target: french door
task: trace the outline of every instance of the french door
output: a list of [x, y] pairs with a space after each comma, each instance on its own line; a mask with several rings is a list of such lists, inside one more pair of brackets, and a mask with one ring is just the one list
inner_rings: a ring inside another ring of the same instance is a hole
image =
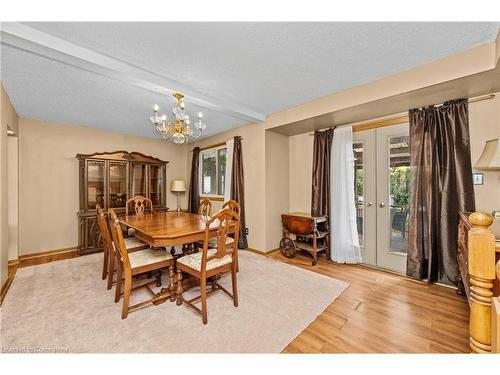
[[410, 187], [410, 161], [408, 124], [402, 124], [359, 132], [355, 132], [353, 136], [353, 147], [355, 159], [355, 193], [357, 217], [357, 224], [363, 262], [370, 265], [402, 273], [406, 272], [407, 239], [408, 231]]

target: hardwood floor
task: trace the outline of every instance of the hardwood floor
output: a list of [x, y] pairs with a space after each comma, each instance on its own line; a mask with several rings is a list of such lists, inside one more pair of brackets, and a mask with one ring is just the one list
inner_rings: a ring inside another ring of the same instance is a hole
[[268, 256], [290, 264], [296, 265], [350, 283], [350, 287], [284, 349], [282, 353], [469, 353], [468, 334], [469, 308], [466, 299], [457, 295], [453, 289], [417, 282], [404, 277], [358, 265], [341, 265], [330, 262], [321, 257], [316, 267], [311, 267], [311, 258], [304, 255], [298, 255], [292, 259], [284, 258], [278, 250]]

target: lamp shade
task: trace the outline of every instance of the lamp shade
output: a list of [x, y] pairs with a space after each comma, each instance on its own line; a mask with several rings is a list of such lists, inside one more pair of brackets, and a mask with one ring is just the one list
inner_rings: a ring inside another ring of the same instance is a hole
[[171, 186], [171, 191], [174, 192], [185, 192], [186, 190], [186, 186], [185, 181], [181, 180], [173, 180]]
[[474, 166], [475, 169], [484, 170], [500, 170], [500, 144], [499, 139], [491, 139], [493, 140], [486, 141], [486, 143], [482, 153], [480, 157]]

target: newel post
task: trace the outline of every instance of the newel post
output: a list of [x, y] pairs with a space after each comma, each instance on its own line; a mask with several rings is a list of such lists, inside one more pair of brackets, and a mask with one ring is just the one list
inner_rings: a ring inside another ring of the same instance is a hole
[[473, 227], [469, 232], [468, 237], [468, 268], [470, 279], [471, 288], [470, 299], [470, 347], [473, 353], [491, 353], [491, 334], [492, 298], [493, 294], [492, 289], [495, 276], [495, 238], [489, 227], [493, 222], [493, 217], [487, 213], [481, 212], [475, 212], [469, 216], [469, 220]]

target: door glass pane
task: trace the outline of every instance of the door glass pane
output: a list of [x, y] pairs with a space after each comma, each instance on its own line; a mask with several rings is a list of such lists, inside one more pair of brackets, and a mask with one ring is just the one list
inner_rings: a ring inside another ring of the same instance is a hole
[[363, 143], [359, 142], [353, 144], [354, 158], [354, 173], [355, 195], [356, 217], [357, 227], [360, 247], [364, 245], [364, 177], [363, 156], [364, 152]]
[[226, 156], [227, 150], [225, 149], [219, 149], [218, 152], [218, 195], [224, 195], [225, 180], [226, 162]]
[[101, 161], [89, 161], [87, 165], [87, 199], [88, 209], [95, 209], [97, 203], [102, 207], [104, 207], [104, 169], [105, 163]]
[[210, 150], [202, 153], [202, 194], [213, 195], [217, 195], [217, 182], [216, 178], [217, 172], [217, 150]]
[[152, 201], [153, 205], [163, 205], [164, 201], [164, 192], [165, 188], [164, 175], [164, 169], [162, 166], [154, 165], [150, 165], [150, 198]]
[[407, 254], [407, 243], [409, 210], [410, 188], [410, 165], [409, 136], [397, 136], [389, 138], [389, 148], [390, 172], [389, 176], [390, 228], [390, 252], [403, 253]]
[[126, 174], [127, 168], [127, 163], [109, 162], [109, 207], [112, 208], [121, 207], [125, 207], [127, 196]]
[[139, 195], [146, 197], [146, 164], [132, 164], [132, 187], [131, 191], [132, 197]]

